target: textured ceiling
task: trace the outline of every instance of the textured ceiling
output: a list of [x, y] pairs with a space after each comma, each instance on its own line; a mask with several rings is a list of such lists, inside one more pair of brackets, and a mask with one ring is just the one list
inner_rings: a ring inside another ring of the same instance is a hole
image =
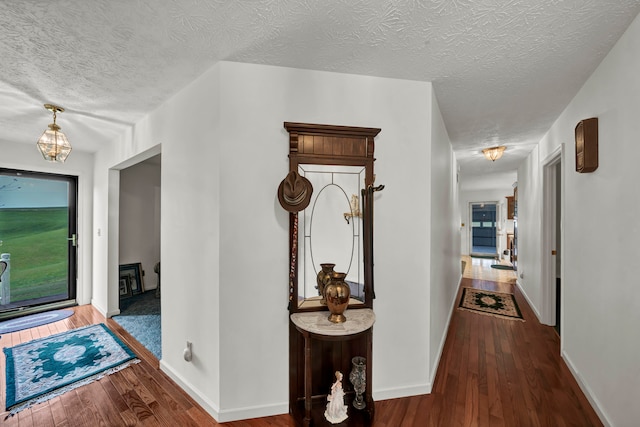
[[[640, 10], [640, 0], [360, 0], [267, 0], [239, 1], [169, 0], [121, 0], [97, 1], [75, 0], [2, 0], [0, 10], [0, 139], [32, 144], [52, 118], [41, 105], [49, 101], [67, 108], [58, 121], [77, 150], [96, 151], [220, 60], [227, 60], [433, 82], [441, 110], [464, 176], [514, 170], [565, 107]], [[480, 148], [498, 144], [509, 146], [502, 160], [492, 163], [480, 158]]]

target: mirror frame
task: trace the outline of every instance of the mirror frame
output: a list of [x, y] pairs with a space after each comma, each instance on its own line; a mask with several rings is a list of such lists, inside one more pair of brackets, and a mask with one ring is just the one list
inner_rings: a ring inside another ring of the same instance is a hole
[[[370, 190], [373, 186], [375, 178], [373, 167], [374, 163], [374, 139], [382, 129], [288, 122], [284, 122], [284, 126], [289, 134], [289, 171], [297, 171], [300, 164], [361, 166], [365, 167], [365, 189]], [[362, 194], [363, 212], [362, 222], [365, 302], [349, 308], [373, 308], [373, 300], [375, 296], [373, 290], [373, 227], [372, 192], [363, 190]], [[303, 311], [314, 311], [327, 310], [327, 306], [305, 308], [301, 308], [298, 303], [298, 271], [296, 226], [298, 213], [290, 213], [289, 238], [289, 263], [290, 267], [289, 288], [289, 309], [291, 313]]]

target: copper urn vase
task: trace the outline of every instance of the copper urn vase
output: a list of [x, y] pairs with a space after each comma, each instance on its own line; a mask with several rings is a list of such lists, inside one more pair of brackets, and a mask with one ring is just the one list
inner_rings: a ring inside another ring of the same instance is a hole
[[326, 300], [324, 290], [331, 280], [331, 276], [334, 271], [335, 264], [331, 263], [320, 263], [321, 271], [318, 272], [317, 277], [317, 284], [318, 294], [322, 297], [321, 304], [326, 305]]
[[347, 273], [333, 272], [329, 283], [324, 290], [326, 302], [327, 305], [331, 314], [328, 318], [328, 320], [334, 323], [341, 323], [347, 321], [343, 313], [348, 307], [350, 296], [350, 289], [348, 285], [344, 280]]

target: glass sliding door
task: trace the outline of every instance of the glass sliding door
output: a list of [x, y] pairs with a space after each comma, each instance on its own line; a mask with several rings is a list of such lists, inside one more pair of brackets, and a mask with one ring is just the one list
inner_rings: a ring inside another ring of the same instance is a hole
[[497, 203], [471, 203], [472, 228], [471, 245], [471, 255], [488, 255], [492, 256], [497, 255], [497, 243], [496, 239], [497, 231], [496, 227], [497, 215]]
[[33, 311], [40, 311], [55, 307], [75, 304], [76, 290], [77, 203], [77, 177], [6, 169], [0, 168], [0, 272], [0, 318], [7, 318]]

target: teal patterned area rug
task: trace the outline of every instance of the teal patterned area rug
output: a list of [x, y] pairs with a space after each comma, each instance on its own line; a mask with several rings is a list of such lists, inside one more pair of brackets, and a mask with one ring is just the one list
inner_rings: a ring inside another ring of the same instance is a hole
[[160, 303], [161, 299], [155, 296], [155, 291], [148, 291], [129, 298], [120, 300], [120, 314], [111, 318], [119, 324], [138, 341], [146, 348], [152, 352], [159, 361], [162, 357], [161, 348], [161, 307]]
[[12, 415], [36, 403], [40, 403], [127, 367], [131, 364], [139, 362], [134, 353], [124, 344], [103, 324], [96, 324], [38, 339], [9, 348], [4, 349], [6, 360], [6, 408]]

